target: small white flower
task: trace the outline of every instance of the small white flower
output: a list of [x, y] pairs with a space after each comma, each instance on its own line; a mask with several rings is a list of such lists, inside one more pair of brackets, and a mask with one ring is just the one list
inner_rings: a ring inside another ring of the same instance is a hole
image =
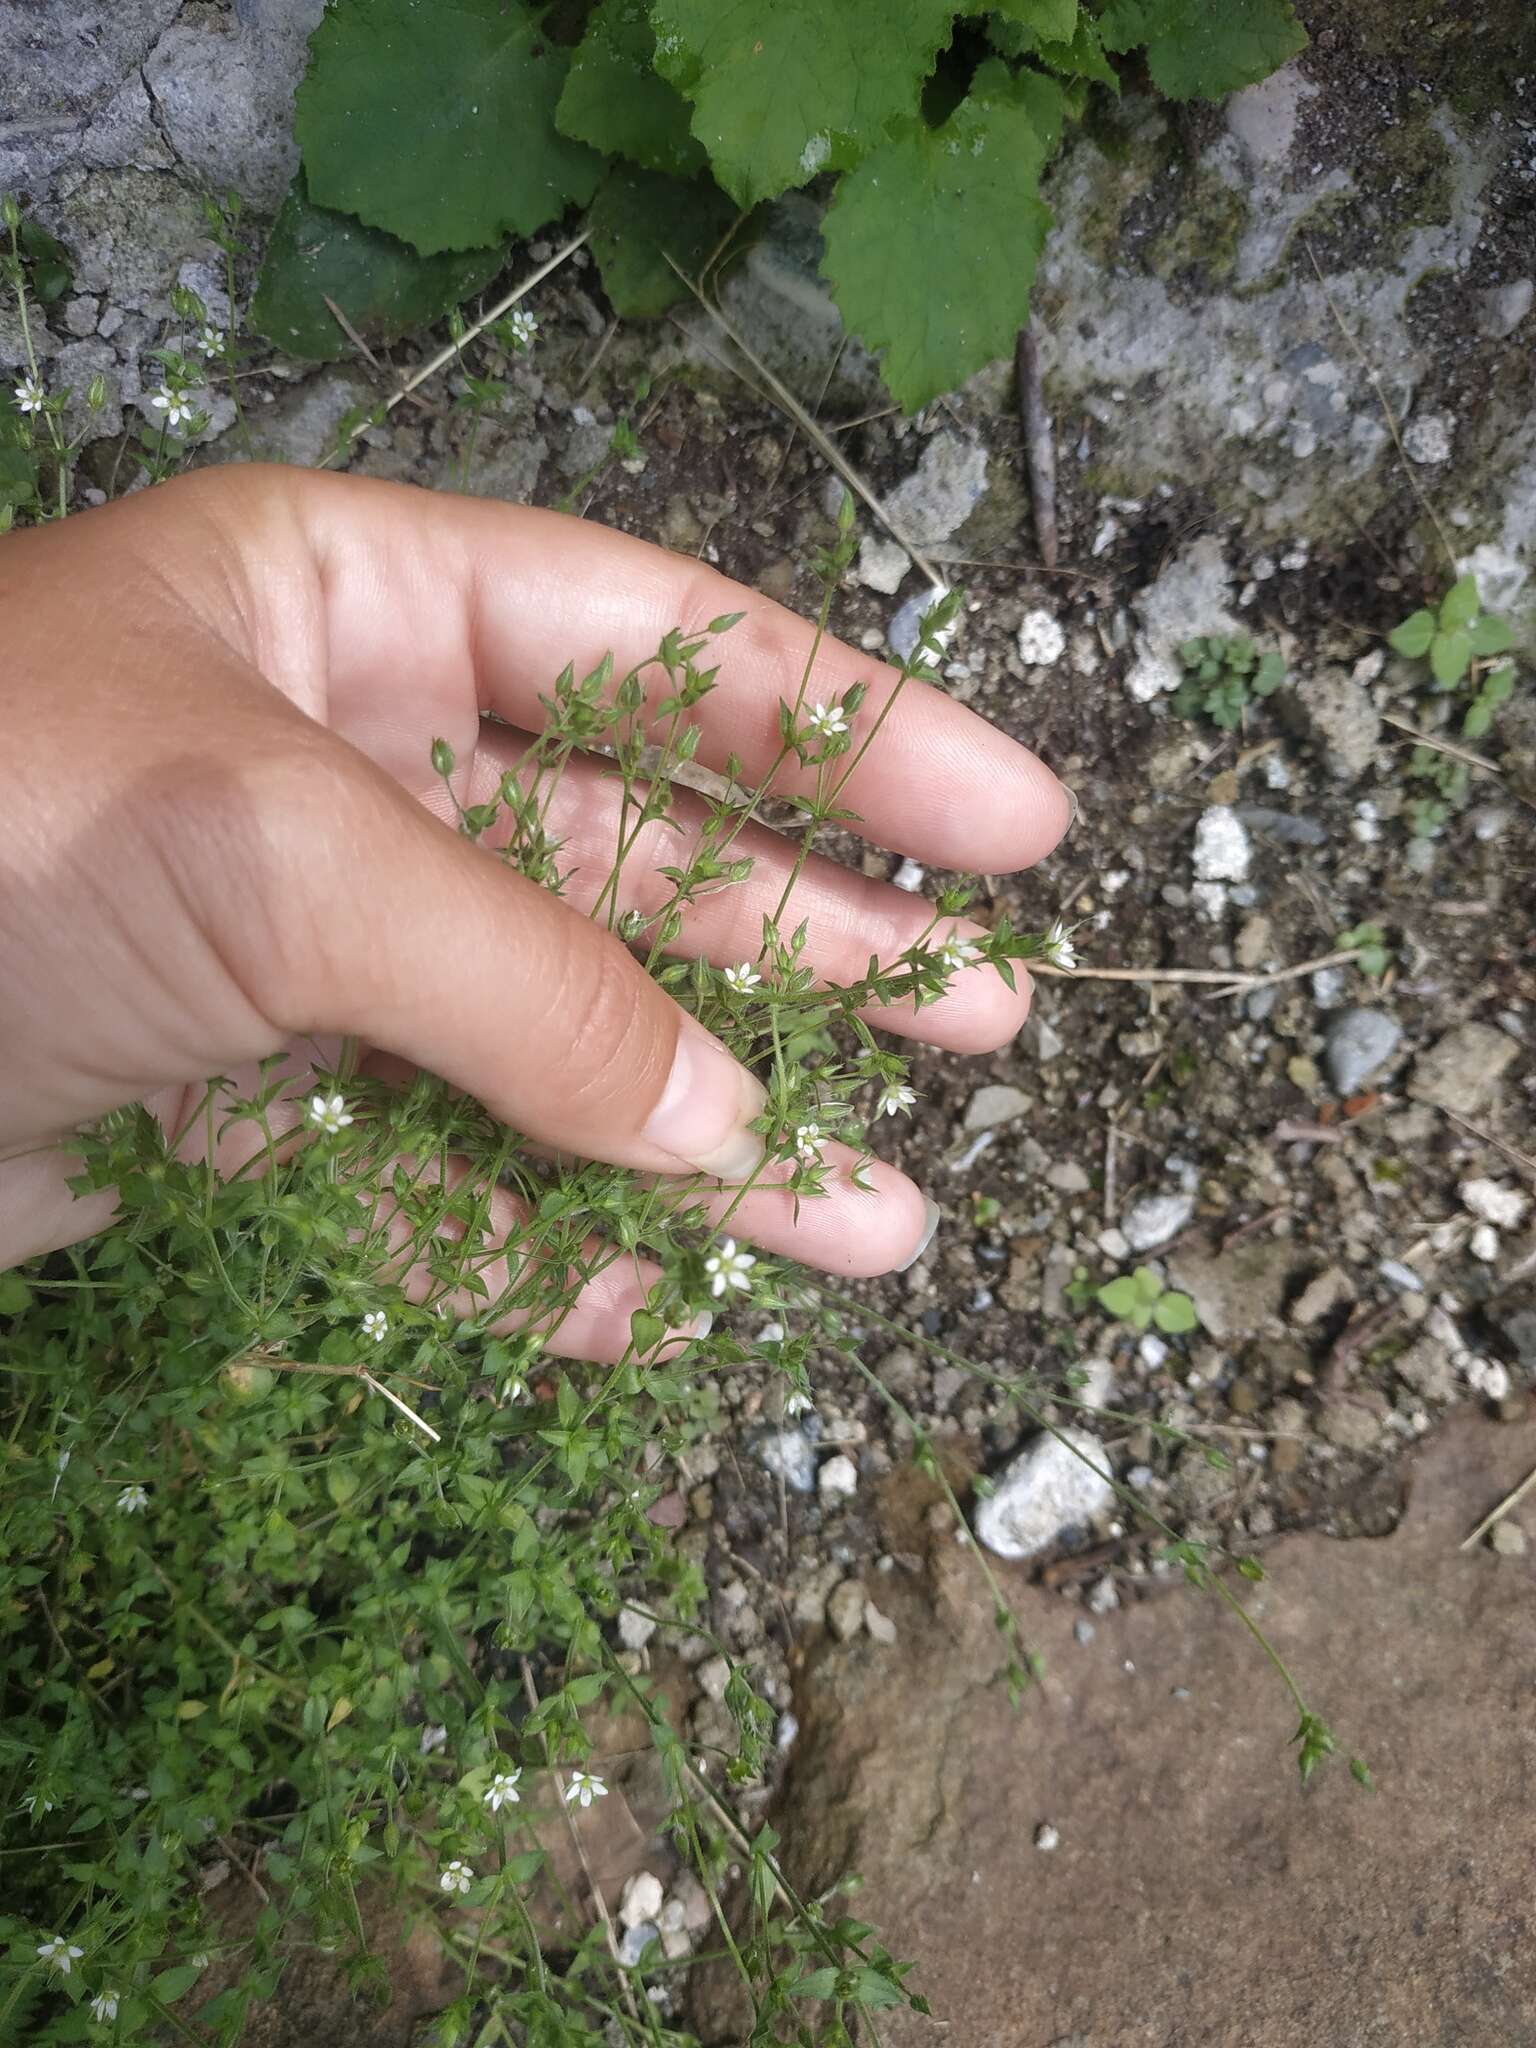
[[419, 1752], [423, 1757], [431, 1755], [444, 1748], [447, 1741], [447, 1731], [445, 1726], [440, 1724], [428, 1724], [423, 1727], [419, 1740]]
[[745, 993], [760, 985], [762, 977], [749, 963], [743, 962], [727, 968], [723, 971], [723, 978], [727, 987], [738, 993]]
[[116, 2020], [119, 2004], [118, 1994], [114, 1991], [104, 1990], [91, 1999], [90, 2008], [92, 2016], [97, 2023], [103, 2025], [110, 2025]]
[[151, 407], [164, 412], [166, 425], [173, 428], [192, 418], [195, 409], [188, 394], [164, 383], [150, 396]]
[[893, 1116], [912, 1107], [917, 1100], [915, 1091], [907, 1084], [893, 1084], [886, 1087], [882, 1093], [877, 1106], [877, 1115]]
[[354, 1121], [351, 1113], [347, 1111], [343, 1096], [338, 1092], [328, 1097], [322, 1094], [312, 1096], [306, 1113], [307, 1121], [326, 1135], [336, 1135]]
[[199, 1970], [204, 1970], [209, 1966], [210, 1958], [207, 1952], [199, 1951], [189, 1958], [190, 1965]]
[[796, 1151], [801, 1161], [807, 1165], [820, 1164], [822, 1157], [821, 1151], [822, 1135], [818, 1124], [812, 1122], [797, 1127], [795, 1134]]
[[749, 1272], [756, 1263], [756, 1257], [739, 1249], [733, 1237], [722, 1241], [718, 1251], [710, 1255], [705, 1262], [705, 1270], [711, 1277], [711, 1290], [714, 1297], [719, 1298], [732, 1288], [745, 1292], [750, 1288]]
[[51, 1501], [56, 1498], [62, 1478], [69, 1466], [72, 1454], [69, 1449], [63, 1449], [57, 1455], [55, 1462], [55, 1477], [50, 1498]]
[[953, 929], [938, 947], [938, 957], [945, 967], [953, 971], [976, 962], [981, 956], [980, 946], [972, 939]]
[[201, 354], [210, 359], [222, 356], [225, 349], [225, 336], [223, 330], [211, 323], [205, 323], [198, 334], [196, 345]]
[[382, 1343], [388, 1332], [388, 1321], [385, 1312], [381, 1310], [375, 1310], [365, 1313], [362, 1319], [362, 1328], [364, 1335], [377, 1343]]
[[46, 404], [46, 392], [40, 381], [29, 374], [14, 389], [14, 397], [19, 411], [24, 414], [34, 414], [42, 412]]
[[494, 1812], [498, 1812], [502, 1806], [520, 1803], [520, 1797], [517, 1787], [522, 1774], [520, 1769], [496, 1773], [482, 1801]]
[[783, 1403], [783, 1412], [786, 1418], [796, 1418], [810, 1411], [813, 1406], [811, 1396], [796, 1389], [786, 1396]]
[[64, 1937], [56, 1935], [37, 1945], [36, 1953], [40, 1961], [65, 1976], [71, 1973], [74, 1962], [82, 1958], [85, 1952], [80, 1946], [67, 1942]]
[[463, 1860], [454, 1858], [443, 1868], [439, 1879], [440, 1889], [449, 1894], [466, 1894], [470, 1888], [474, 1878], [474, 1874], [469, 1864]]
[[1062, 920], [1056, 919], [1045, 935], [1042, 942], [1042, 957], [1051, 964], [1067, 970], [1073, 970], [1077, 964], [1077, 957], [1070, 937]]
[[807, 730], [822, 737], [840, 736], [847, 733], [849, 727], [842, 705], [817, 701], [811, 705], [806, 715]]
[[514, 1405], [527, 1401], [529, 1397], [529, 1389], [526, 1381], [522, 1378], [514, 1375], [503, 1381], [498, 1398], [498, 1405]]
[[531, 312], [519, 307], [509, 315], [507, 323], [508, 330], [514, 342], [520, 347], [526, 349], [531, 345], [539, 330], [539, 322]]
[[575, 1803], [584, 1809], [590, 1807], [594, 1799], [607, 1796], [608, 1788], [601, 1779], [585, 1771], [579, 1770], [573, 1772], [564, 1794], [567, 1803]]
[[121, 1490], [116, 1501], [117, 1508], [122, 1512], [129, 1515], [147, 1509], [149, 1502], [148, 1490], [141, 1483], [131, 1483]]

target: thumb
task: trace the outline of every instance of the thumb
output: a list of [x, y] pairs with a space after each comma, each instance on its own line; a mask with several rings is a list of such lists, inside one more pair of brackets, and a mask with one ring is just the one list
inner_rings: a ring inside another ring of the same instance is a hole
[[[269, 808], [259, 824], [261, 875], [219, 890], [219, 950], [266, 1015], [287, 1034], [347, 1033], [443, 1076], [529, 1137], [559, 1149], [648, 1172], [699, 1171], [728, 1182], [749, 1179], [764, 1151], [749, 1126], [765, 1104], [765, 1091], [719, 1042], [660, 990], [617, 938], [439, 821], [359, 752], [326, 734], [327, 744], [303, 752], [321, 771], [323, 791], [303, 772], [275, 777], [277, 816]], [[255, 920], [235, 909], [252, 891], [267, 915]], [[277, 957], [266, 959], [253, 931], [263, 933]]]

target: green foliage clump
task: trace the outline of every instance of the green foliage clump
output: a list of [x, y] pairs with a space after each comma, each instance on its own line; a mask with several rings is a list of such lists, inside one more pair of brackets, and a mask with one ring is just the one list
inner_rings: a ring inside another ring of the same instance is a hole
[[[1411, 660], [1427, 660], [1435, 692], [1461, 691], [1464, 701], [1459, 736], [1468, 742], [1481, 741], [1492, 729], [1499, 711], [1513, 695], [1516, 679], [1515, 664], [1500, 659], [1512, 645], [1511, 629], [1503, 618], [1483, 608], [1475, 576], [1460, 576], [1436, 607], [1416, 609], [1387, 636], [1392, 650]], [[1471, 784], [1468, 763], [1422, 744], [1411, 754], [1408, 774], [1431, 792], [1411, 799], [1408, 810], [1416, 836], [1433, 836], [1464, 802]]]
[[1238, 728], [1251, 698], [1267, 698], [1282, 684], [1286, 673], [1282, 657], [1275, 649], [1261, 653], [1247, 634], [1196, 636], [1182, 643], [1177, 652], [1185, 676], [1171, 699], [1172, 710], [1181, 717], [1206, 716], [1224, 730]]
[[1097, 1289], [1094, 1297], [1107, 1313], [1138, 1331], [1145, 1331], [1154, 1326], [1164, 1334], [1186, 1334], [1200, 1326], [1196, 1305], [1189, 1295], [1169, 1288], [1158, 1272], [1150, 1266], [1139, 1266], [1130, 1274], [1121, 1276]]
[[304, 164], [269, 251], [257, 308], [257, 327], [289, 352], [321, 358], [342, 354], [348, 339], [323, 302], [330, 296], [365, 340], [386, 339], [456, 303], [503, 260], [507, 244], [589, 204], [594, 252], [615, 310], [629, 317], [664, 311], [730, 242], [743, 246], [755, 208], [821, 178], [835, 179], [823, 269], [851, 330], [880, 350], [891, 393], [910, 412], [1010, 348], [1027, 315], [1034, 268], [1051, 220], [1039, 183], [1068, 119], [1082, 114], [1090, 88], [1119, 92], [1119, 63], [1142, 49], [1153, 84], [1172, 99], [1216, 98], [1264, 77], [1306, 44], [1290, 0], [1003, 0], [978, 12], [937, 0], [581, 0], [569, 8], [521, 0], [350, 0], [317, 27], [295, 117]]

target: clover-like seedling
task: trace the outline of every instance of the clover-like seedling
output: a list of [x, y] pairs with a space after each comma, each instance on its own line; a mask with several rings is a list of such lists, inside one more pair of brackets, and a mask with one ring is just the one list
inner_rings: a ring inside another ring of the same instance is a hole
[[1338, 950], [1355, 950], [1358, 954], [1357, 964], [1362, 972], [1372, 979], [1380, 978], [1392, 962], [1393, 952], [1382, 926], [1374, 922], [1364, 922], [1338, 934], [1335, 943]]
[[1176, 715], [1193, 716], [1202, 712], [1225, 731], [1239, 727], [1250, 697], [1269, 697], [1285, 679], [1285, 665], [1279, 653], [1272, 649], [1261, 654], [1248, 634], [1196, 636], [1182, 643], [1178, 651], [1185, 678], [1171, 700]]
[[1465, 679], [1474, 662], [1504, 653], [1511, 646], [1512, 634], [1504, 619], [1483, 610], [1475, 577], [1467, 575], [1457, 579], [1436, 609], [1422, 608], [1409, 615], [1387, 637], [1392, 650], [1411, 659], [1427, 658], [1437, 686], [1443, 690], [1453, 688]]
[[1145, 1331], [1154, 1326], [1164, 1334], [1184, 1334], [1199, 1327], [1199, 1314], [1190, 1295], [1174, 1290], [1169, 1290], [1159, 1274], [1150, 1266], [1139, 1266], [1130, 1274], [1121, 1276], [1098, 1289], [1095, 1298], [1110, 1315], [1129, 1324], [1138, 1331]]

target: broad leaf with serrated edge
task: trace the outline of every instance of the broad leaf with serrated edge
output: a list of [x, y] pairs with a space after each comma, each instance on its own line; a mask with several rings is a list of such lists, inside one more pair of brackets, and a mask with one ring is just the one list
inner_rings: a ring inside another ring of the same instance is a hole
[[411, 329], [428, 324], [488, 282], [504, 264], [505, 250], [496, 248], [423, 257], [406, 244], [349, 216], [310, 203], [301, 171], [274, 222], [250, 314], [252, 328], [288, 355], [324, 362], [355, 353], [352, 343], [324, 301], [331, 299], [364, 342], [389, 341]]
[[951, 32], [955, 0], [772, 0], [653, 0], [658, 69], [694, 102], [693, 132], [707, 150], [717, 178], [744, 208], [808, 181], [822, 170], [847, 168], [883, 141], [892, 118], [916, 115], [923, 83]]
[[872, 348], [884, 349], [883, 375], [893, 395], [907, 412], [914, 410], [1011, 348], [1026, 317], [1035, 264], [1052, 217], [1038, 195], [1038, 173], [1059, 138], [1061, 94], [1052, 81], [1027, 71], [1012, 79], [1003, 63], [992, 59], [977, 71], [970, 93], [939, 130], [912, 119], [843, 180], [826, 219], [824, 269], [846, 324]]
[[690, 108], [686, 100], [655, 69], [655, 37], [644, 0], [602, 0], [588, 20], [582, 40], [574, 53], [555, 119], [562, 133], [606, 152], [626, 158], [648, 170], [689, 178], [706, 167], [705, 150], [689, 131]]
[[706, 177], [688, 183], [622, 164], [611, 167], [588, 212], [593, 252], [614, 311], [626, 318], [655, 317], [689, 292], [682, 276], [695, 278], [737, 215], [736, 205]]
[[1078, 0], [991, 0], [994, 11], [1019, 23], [1034, 33], [1039, 40], [1047, 42], [1069, 42], [1075, 33], [1078, 11]]
[[592, 150], [556, 131], [554, 113], [566, 79], [567, 53], [552, 44], [524, 0], [348, 0], [347, 6], [327, 11], [311, 40], [310, 67], [297, 96], [295, 124], [312, 199], [395, 235], [425, 254], [484, 247], [511, 233], [526, 235], [591, 197], [602, 165]]
[[1262, 80], [1307, 46], [1308, 39], [1288, 0], [1201, 0], [1182, 26], [1150, 43], [1147, 62], [1153, 82], [1172, 99], [1217, 98]]
[[1288, 0], [1109, 0], [1098, 22], [1104, 46], [1118, 52], [1146, 43], [1148, 69], [1157, 87], [1172, 99], [1217, 98], [1263, 79], [1305, 47], [1308, 40]]

